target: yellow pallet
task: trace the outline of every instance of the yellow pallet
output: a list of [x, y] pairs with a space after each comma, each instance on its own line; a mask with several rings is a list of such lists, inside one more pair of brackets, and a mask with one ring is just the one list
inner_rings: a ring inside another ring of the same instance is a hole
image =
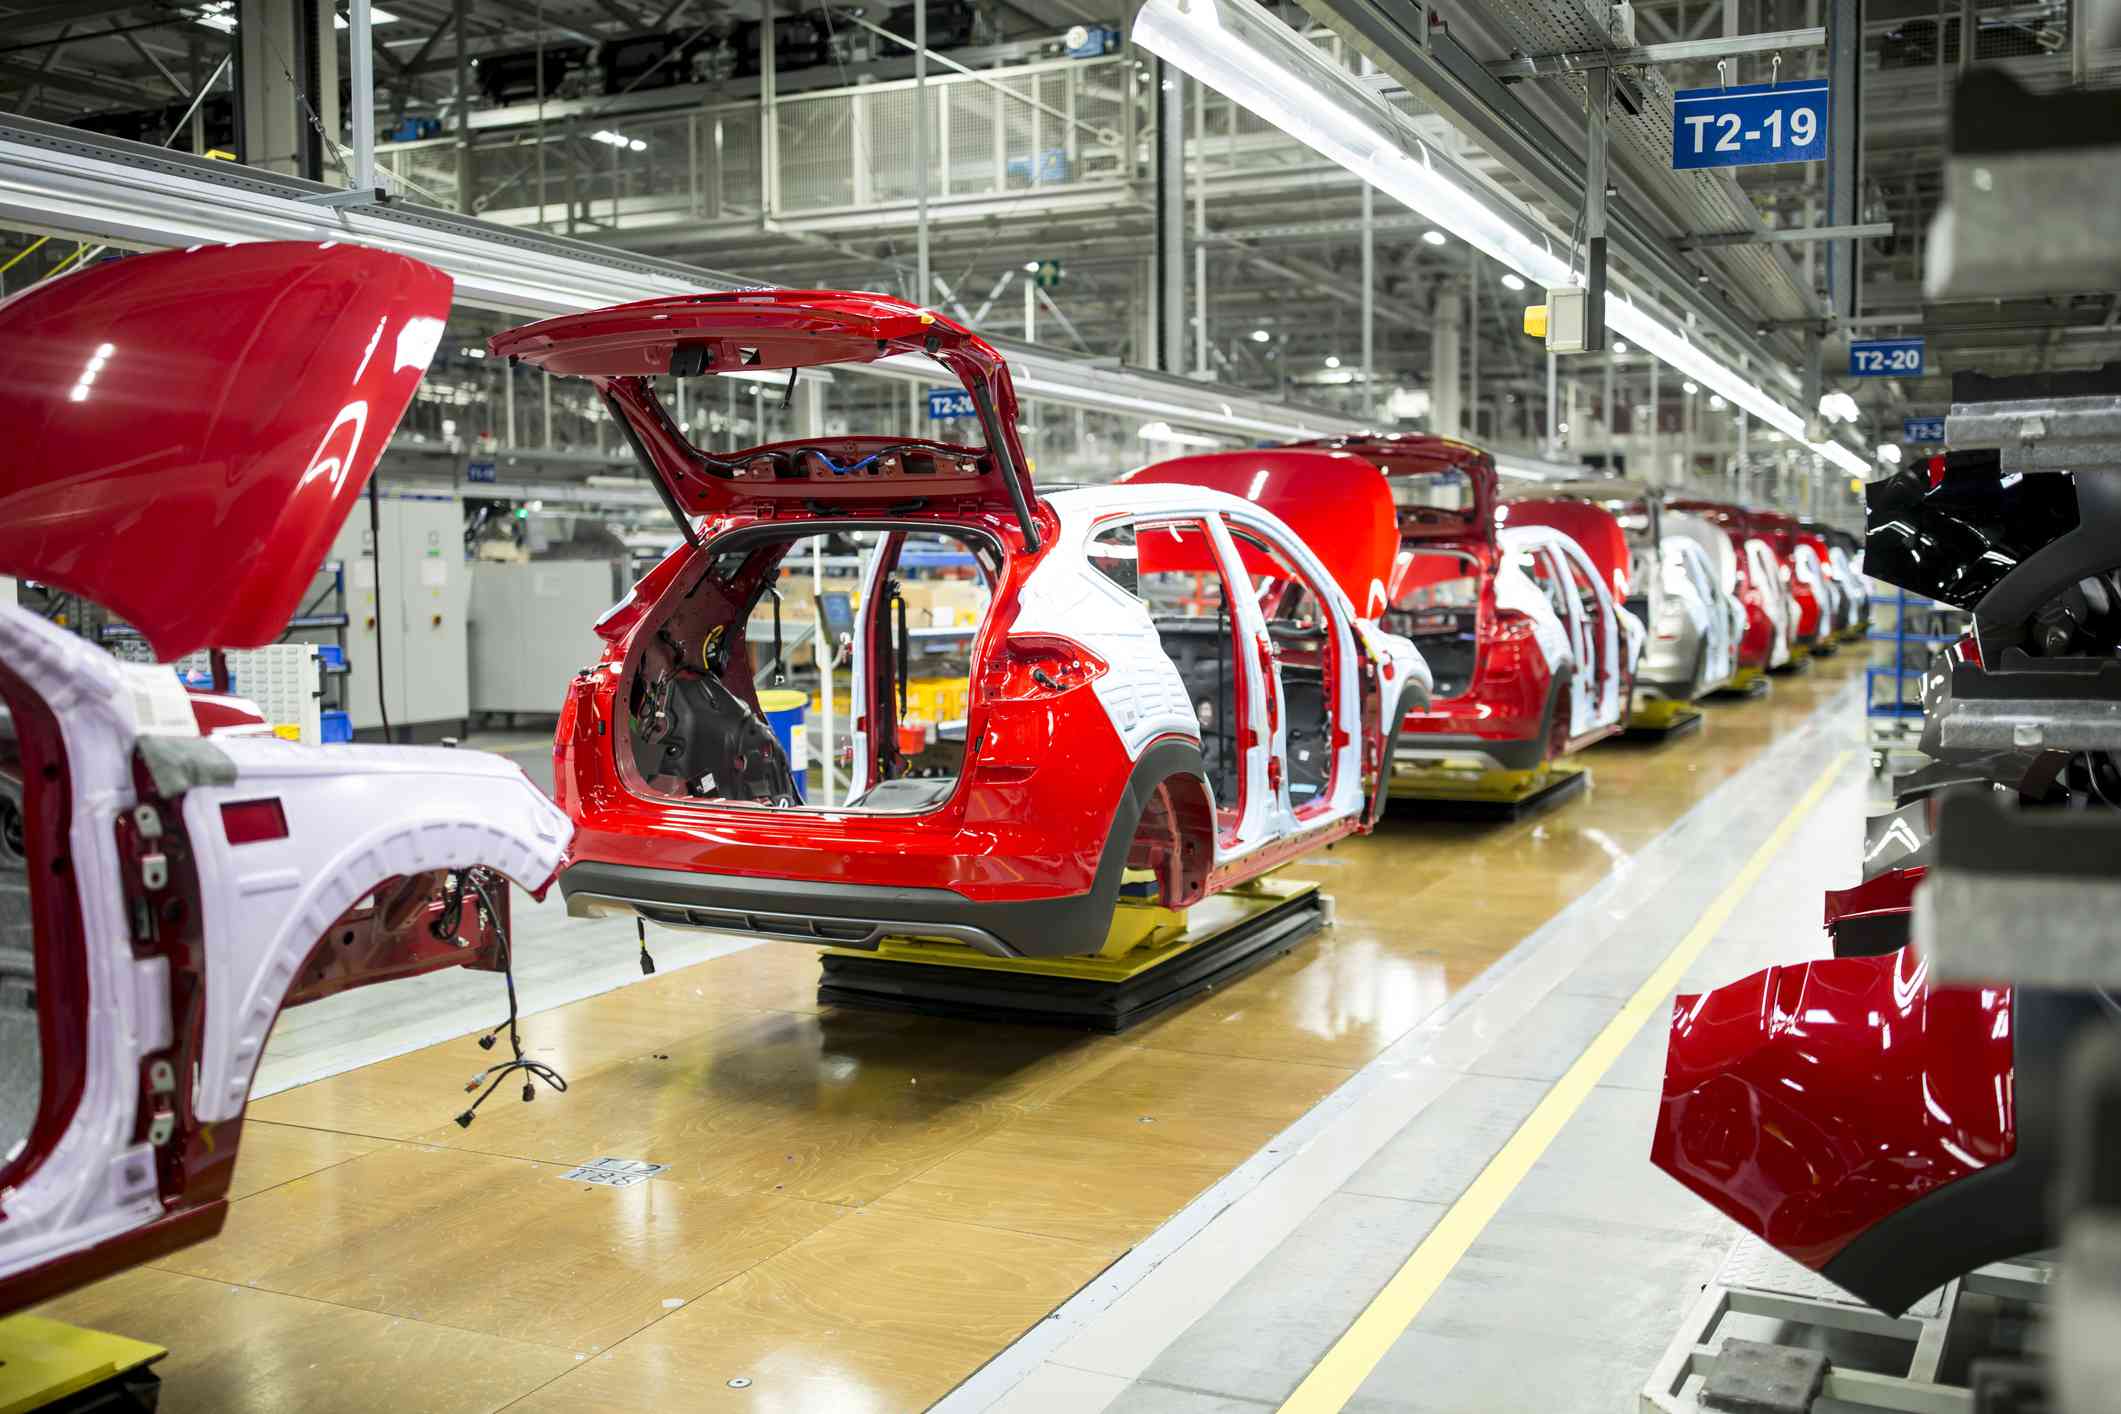
[[1692, 703], [1671, 698], [1657, 698], [1648, 701], [1632, 712], [1627, 724], [1629, 729], [1659, 731], [1669, 729], [1681, 718], [1698, 714]]
[[167, 1349], [146, 1342], [90, 1330], [31, 1315], [16, 1315], [0, 1320], [0, 1414], [25, 1414], [132, 1372], [163, 1358]]

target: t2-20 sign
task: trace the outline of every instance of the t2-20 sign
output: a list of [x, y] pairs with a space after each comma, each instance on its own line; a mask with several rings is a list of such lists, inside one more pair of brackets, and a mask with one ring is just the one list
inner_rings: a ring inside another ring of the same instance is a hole
[[1775, 164], [1826, 158], [1828, 86], [1823, 80], [1783, 84], [1748, 85], [1680, 91], [1674, 94], [1674, 146], [1672, 166], [1677, 170]]

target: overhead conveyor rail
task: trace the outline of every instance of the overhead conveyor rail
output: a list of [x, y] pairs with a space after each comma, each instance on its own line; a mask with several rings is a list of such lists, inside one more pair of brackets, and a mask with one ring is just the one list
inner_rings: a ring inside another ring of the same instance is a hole
[[[8, 115], [0, 120], [0, 223], [126, 248], [161, 249], [208, 243], [283, 240], [349, 241], [411, 255], [451, 274], [460, 303], [529, 318], [571, 313], [616, 303], [704, 291], [755, 288], [758, 282], [559, 236], [522, 231], [404, 202], [326, 207], [318, 198], [344, 194], [337, 188]], [[1022, 396], [1068, 407], [1155, 419], [1256, 440], [1301, 439], [1350, 427], [1346, 415], [1253, 397], [1222, 387], [1052, 352], [1031, 344], [997, 339]], [[845, 371], [853, 375], [938, 380], [940, 371], [917, 360], [895, 358]]]

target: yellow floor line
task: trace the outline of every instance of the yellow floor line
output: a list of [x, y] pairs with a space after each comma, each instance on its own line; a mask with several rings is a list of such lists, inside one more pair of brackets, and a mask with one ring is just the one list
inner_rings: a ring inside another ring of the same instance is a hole
[[1673, 950], [1544, 1097], [1531, 1114], [1407, 1259], [1404, 1265], [1280, 1407], [1280, 1414], [1333, 1414], [1343, 1408], [1396, 1340], [1403, 1334], [1638, 1031], [1665, 1008], [1665, 1000], [1830, 788], [1854, 753], [1842, 751]]

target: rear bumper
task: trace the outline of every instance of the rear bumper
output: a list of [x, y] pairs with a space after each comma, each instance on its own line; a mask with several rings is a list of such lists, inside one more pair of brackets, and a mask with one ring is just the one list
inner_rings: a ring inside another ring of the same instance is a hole
[[1051, 956], [1091, 950], [1109, 927], [1111, 906], [1096, 889], [1080, 895], [1022, 901], [976, 902], [945, 889], [715, 875], [584, 860], [561, 872], [559, 885], [571, 917], [635, 916], [667, 926], [697, 928], [827, 946], [874, 951], [885, 937], [945, 937], [993, 957]]

